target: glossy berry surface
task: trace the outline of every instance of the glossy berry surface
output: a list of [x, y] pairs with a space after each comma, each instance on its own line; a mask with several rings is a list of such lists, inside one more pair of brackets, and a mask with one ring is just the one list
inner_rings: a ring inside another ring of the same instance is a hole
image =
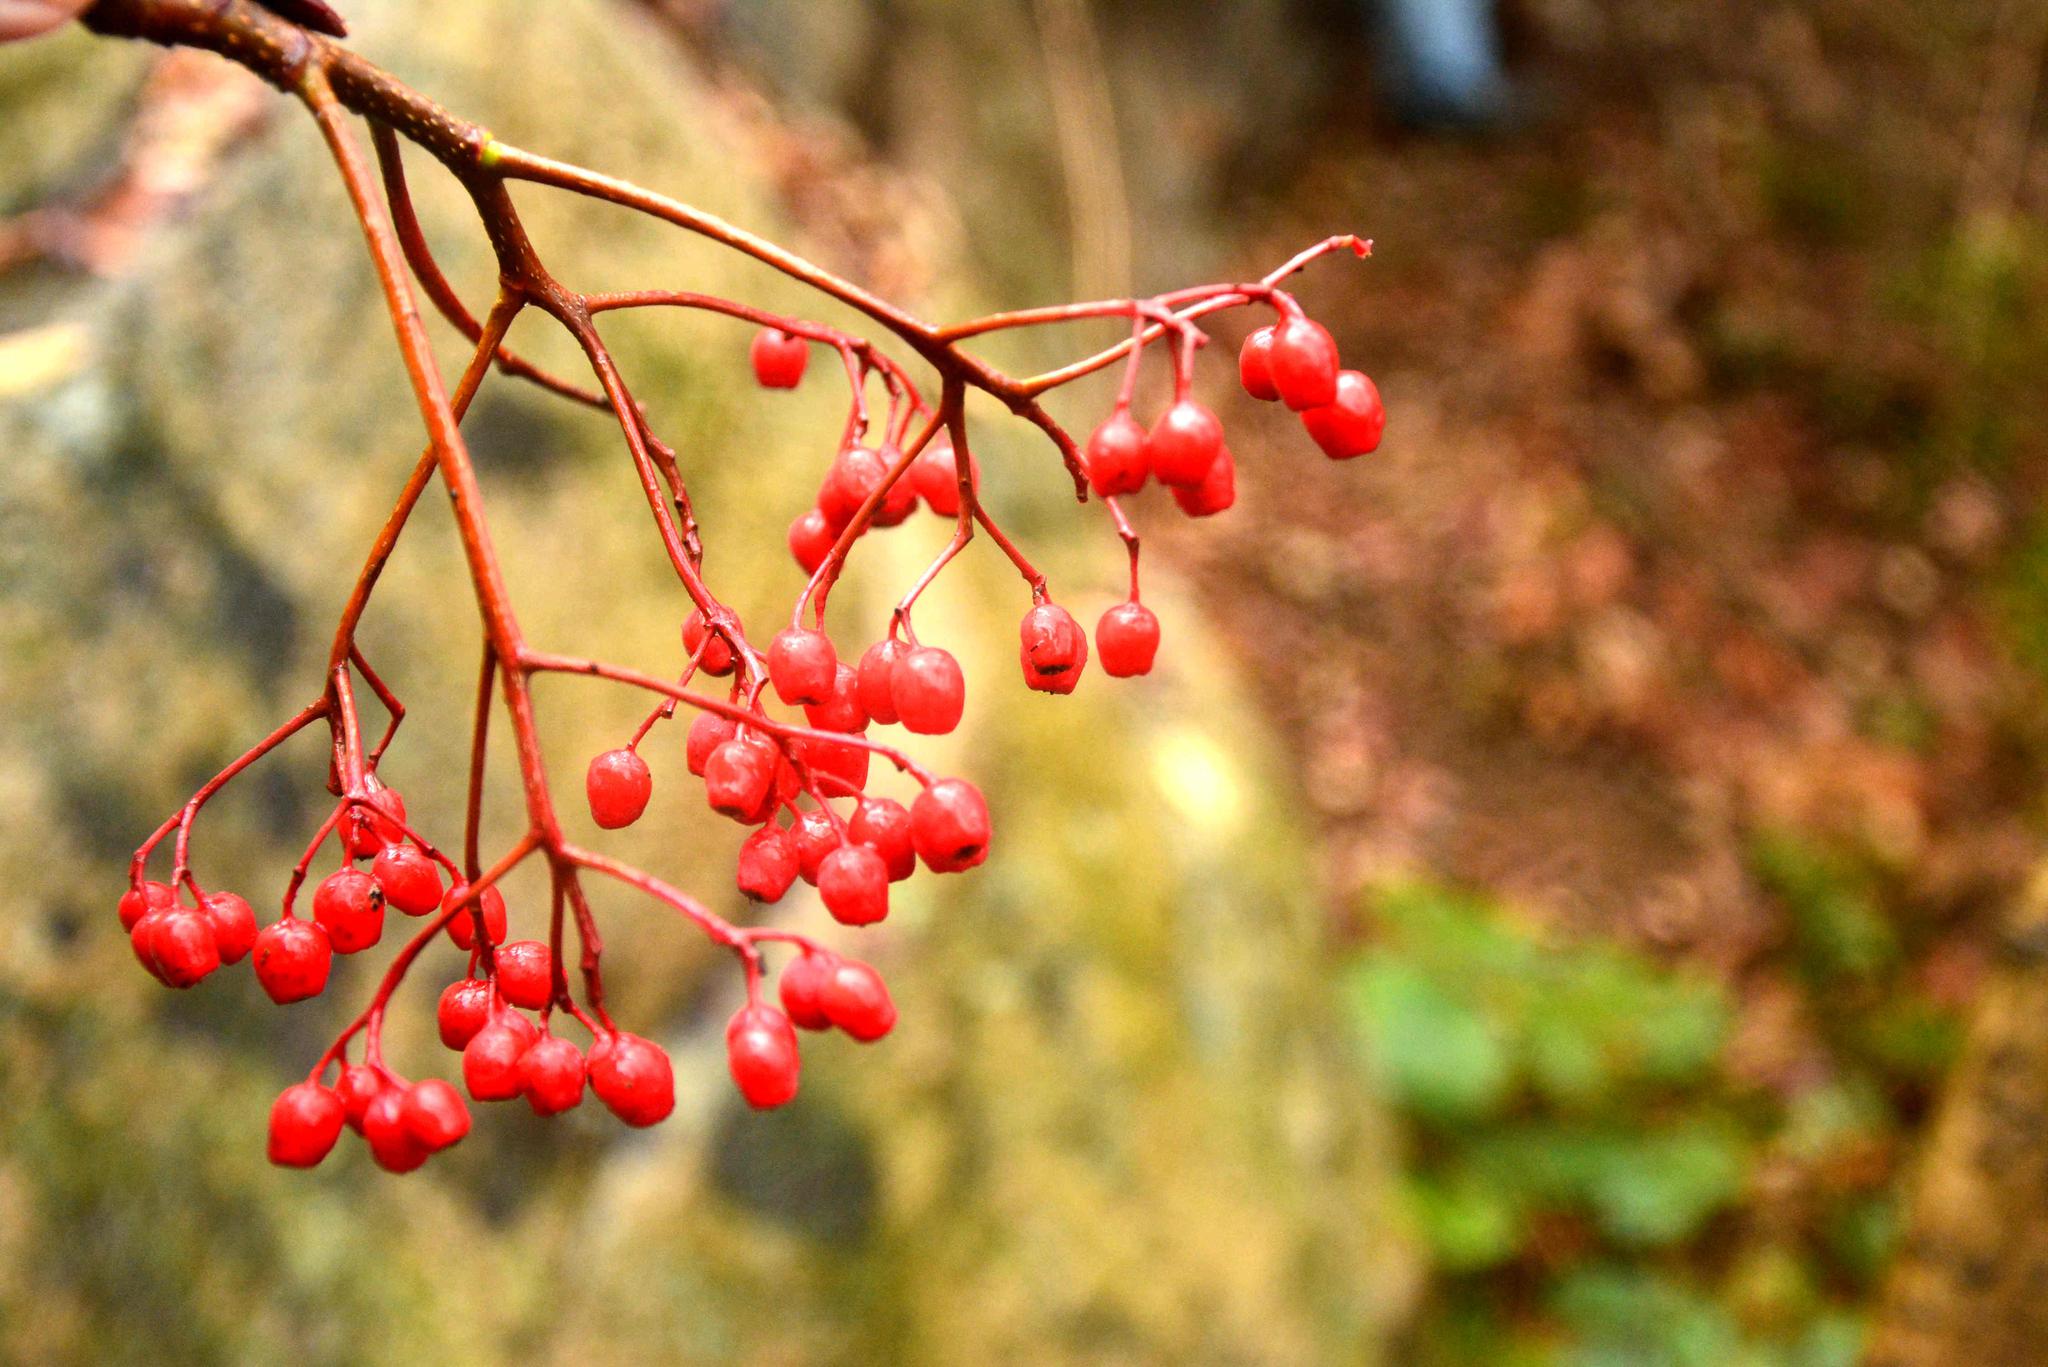
[[1089, 438], [1085, 450], [1085, 467], [1090, 486], [1098, 496], [1116, 496], [1134, 493], [1142, 489], [1152, 472], [1148, 436], [1144, 428], [1126, 412], [1119, 411], [1097, 426]]
[[1239, 359], [1239, 380], [1247, 394], [1256, 399], [1269, 402], [1278, 400], [1280, 396], [1272, 375], [1272, 347], [1277, 327], [1270, 325], [1257, 329], [1248, 335], [1240, 350]]
[[797, 846], [790, 833], [781, 828], [770, 825], [756, 831], [743, 842], [737, 860], [737, 885], [742, 893], [758, 901], [775, 902], [785, 895], [798, 878], [799, 859]]
[[879, 974], [871, 966], [856, 960], [842, 959], [832, 966], [818, 991], [819, 1006], [830, 1023], [858, 1041], [871, 1042], [888, 1034], [897, 1021], [897, 1010]]
[[860, 699], [859, 677], [857, 668], [839, 662], [835, 667], [828, 695], [822, 700], [804, 706], [806, 722], [813, 728], [851, 734], [862, 733], [868, 728], [870, 718]]
[[890, 882], [901, 881], [911, 876], [916, 867], [916, 855], [912, 840], [912, 820], [909, 810], [892, 798], [871, 796], [862, 798], [848, 824], [848, 838], [874, 850], [883, 858]]
[[589, 1087], [615, 1116], [628, 1125], [642, 1128], [659, 1122], [672, 1112], [674, 1105], [674, 1085], [672, 1067], [667, 1053], [651, 1041], [623, 1032], [601, 1040], [588, 1059]]
[[342, 1068], [335, 1085], [336, 1093], [343, 1103], [345, 1120], [350, 1127], [360, 1132], [369, 1106], [386, 1088], [386, 1081], [378, 1070], [365, 1064], [350, 1064]]
[[729, 1021], [726, 1037], [729, 1070], [736, 1086], [750, 1105], [758, 1109], [775, 1108], [792, 1100], [798, 1091], [800, 1069], [798, 1041], [791, 1021], [783, 1012], [761, 1004], [742, 1007]]
[[[483, 921], [486, 942], [493, 945], [502, 943], [507, 933], [507, 914], [504, 899], [496, 886], [486, 887], [471, 903], [447, 921], [447, 934], [453, 943], [463, 950], [474, 949], [477, 920], [480, 912]], [[444, 899], [442, 909], [444, 913], [456, 905], [466, 891], [466, 886], [458, 885], [451, 889]]]
[[830, 914], [843, 925], [866, 925], [884, 920], [888, 911], [888, 867], [880, 854], [864, 845], [846, 843], [840, 845], [824, 857], [819, 866], [817, 880], [820, 896]]
[[302, 1082], [286, 1089], [275, 1099], [269, 1117], [267, 1151], [269, 1162], [281, 1166], [306, 1168], [319, 1164], [333, 1148], [344, 1125], [343, 1102], [334, 1091], [315, 1082]]
[[285, 1004], [317, 996], [325, 987], [331, 967], [332, 950], [325, 932], [315, 923], [290, 917], [260, 930], [252, 952], [255, 972], [261, 986], [274, 1002]]
[[1227, 447], [1219, 453], [1208, 474], [1199, 485], [1174, 487], [1171, 492], [1175, 502], [1186, 515], [1198, 518], [1213, 516], [1229, 509], [1235, 503], [1235, 460]]
[[520, 1068], [522, 1058], [534, 1042], [533, 1027], [523, 1018], [502, 1014], [489, 1021], [463, 1049], [462, 1072], [465, 1087], [472, 1098], [481, 1101], [507, 1100], [520, 1094], [522, 1083]]
[[821, 996], [825, 984], [838, 960], [828, 952], [813, 950], [797, 954], [784, 966], [778, 982], [778, 995], [785, 1013], [797, 1027], [812, 1030], [822, 1030], [830, 1027], [831, 1021], [825, 1013]]
[[363, 1114], [361, 1130], [373, 1158], [379, 1167], [393, 1173], [405, 1173], [418, 1169], [431, 1154], [431, 1149], [414, 1135], [406, 1120], [406, 1090], [394, 1085], [381, 1091], [371, 1102]]
[[714, 677], [723, 677], [732, 673], [737, 666], [731, 645], [723, 635], [711, 632], [701, 611], [693, 609], [685, 619], [682, 629], [682, 639], [685, 652], [699, 658], [701, 671]]
[[1275, 330], [1270, 353], [1270, 375], [1278, 396], [1291, 410], [1300, 411], [1329, 404], [1336, 398], [1339, 363], [1338, 349], [1328, 330], [1309, 318], [1297, 317], [1284, 322]]
[[161, 980], [171, 987], [182, 989], [194, 986], [220, 967], [221, 961], [211, 922], [204, 914], [179, 907], [151, 913], [141, 924], [148, 927], [147, 948]]
[[328, 876], [316, 889], [313, 901], [314, 918], [325, 932], [334, 951], [341, 954], [352, 954], [373, 946], [381, 937], [384, 918], [384, 900], [382, 890], [370, 874], [354, 869], [342, 869]]
[[919, 646], [906, 650], [895, 660], [890, 673], [890, 704], [903, 726], [911, 732], [928, 735], [946, 734], [956, 728], [964, 712], [965, 680], [957, 660], [941, 647]]
[[1054, 603], [1040, 603], [1026, 613], [1020, 624], [1020, 661], [1027, 686], [1035, 691], [1061, 695], [1072, 694], [1082, 675], [1089, 655], [1086, 633], [1066, 610]]
[[858, 698], [862, 708], [873, 721], [892, 725], [900, 719], [893, 700], [893, 680], [895, 664], [909, 648], [905, 643], [893, 638], [886, 638], [868, 647], [862, 655], [856, 670]]
[[431, 1152], [438, 1152], [458, 1142], [470, 1132], [471, 1118], [467, 1107], [454, 1087], [442, 1079], [430, 1078], [418, 1082], [403, 1090], [401, 1117], [406, 1130], [415, 1141]]
[[729, 719], [714, 713], [706, 712], [699, 714], [689, 727], [686, 740], [686, 766], [692, 775], [703, 777], [714, 750], [737, 736], [737, 725]]
[[410, 916], [421, 916], [436, 910], [442, 902], [444, 889], [439, 869], [428, 855], [411, 845], [399, 842], [385, 846], [372, 863], [370, 874], [381, 890], [387, 904]]
[[763, 328], [755, 336], [749, 347], [750, 362], [758, 383], [766, 389], [794, 389], [800, 382], [806, 369], [809, 348], [805, 340], [773, 328]]
[[1320, 448], [1332, 459], [1347, 459], [1377, 450], [1384, 430], [1385, 414], [1379, 392], [1371, 379], [1360, 372], [1348, 370], [1339, 374], [1335, 398], [1330, 404], [1303, 412], [1301, 416], [1305, 428]]
[[912, 488], [933, 512], [943, 517], [955, 517], [961, 509], [958, 466], [954, 448], [942, 439], [930, 443], [914, 461], [908, 476]]
[[1139, 602], [1125, 602], [1113, 606], [1104, 612], [1096, 628], [1097, 655], [1106, 673], [1120, 678], [1144, 675], [1152, 669], [1160, 641], [1160, 624], [1156, 615]]
[[749, 737], [738, 737], [719, 746], [709, 758], [704, 775], [707, 799], [712, 809], [723, 815], [745, 820], [753, 817], [772, 793], [777, 774], [779, 756], [772, 744]]
[[231, 892], [219, 892], [206, 895], [200, 908], [209, 923], [220, 962], [224, 965], [235, 965], [246, 957], [253, 948], [258, 932], [257, 920], [253, 909], [245, 899]]
[[438, 1035], [444, 1046], [452, 1050], [462, 1050], [486, 1024], [492, 1006], [491, 985], [487, 980], [468, 978], [450, 984], [437, 1000], [436, 1015]]
[[916, 798], [911, 808], [913, 845], [919, 857], [935, 872], [957, 872], [976, 866], [986, 858], [990, 839], [990, 823], [986, 804], [978, 788], [962, 779], [950, 778], [935, 782]]
[[823, 703], [833, 695], [838, 662], [832, 642], [821, 632], [799, 627], [788, 627], [777, 633], [771, 642], [768, 653], [770, 679], [783, 702], [793, 705]]
[[519, 940], [497, 947], [493, 957], [500, 993], [513, 1005], [536, 1010], [547, 1004], [553, 993], [553, 964], [549, 945], [536, 940]]
[[544, 1116], [559, 1114], [580, 1105], [586, 1082], [586, 1062], [583, 1054], [571, 1040], [549, 1035], [537, 1041], [522, 1056], [519, 1066], [520, 1088], [534, 1113]]
[[148, 910], [168, 908], [175, 903], [175, 892], [169, 884], [157, 881], [149, 881], [124, 893], [118, 904], [119, 919], [123, 929], [131, 932]]
[[629, 826], [643, 814], [651, 797], [652, 779], [648, 764], [634, 751], [626, 747], [600, 753], [591, 760], [586, 772], [586, 797], [594, 821], [601, 828], [609, 830]]
[[364, 802], [350, 802], [343, 812], [336, 828], [350, 856], [356, 859], [372, 858], [386, 845], [402, 838], [406, 811], [402, 796], [394, 789], [379, 787], [367, 794]]
[[806, 574], [814, 573], [825, 560], [836, 540], [836, 531], [822, 512], [815, 506], [804, 511], [791, 523], [787, 533], [787, 543], [794, 559]]
[[1206, 477], [1223, 448], [1224, 436], [1221, 423], [1209, 409], [1196, 401], [1183, 399], [1170, 406], [1155, 423], [1149, 438], [1149, 448], [1153, 475], [1164, 484], [1181, 486], [1197, 485]]

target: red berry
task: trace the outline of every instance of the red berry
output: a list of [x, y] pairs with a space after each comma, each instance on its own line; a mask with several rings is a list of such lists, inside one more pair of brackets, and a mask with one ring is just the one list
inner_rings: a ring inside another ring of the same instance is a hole
[[699, 667], [704, 673], [716, 677], [723, 677], [732, 673], [736, 662], [731, 644], [724, 635], [710, 633], [701, 610], [693, 609], [685, 619], [682, 629], [682, 641], [685, 652], [699, 661]]
[[521, 1088], [536, 1115], [551, 1116], [569, 1110], [580, 1104], [585, 1085], [586, 1067], [583, 1055], [573, 1042], [555, 1035], [542, 1038], [523, 1054], [519, 1067]]
[[603, 829], [618, 829], [632, 824], [644, 812], [651, 795], [651, 774], [645, 761], [633, 750], [620, 748], [605, 752], [593, 758], [586, 772], [586, 794], [594, 821]]
[[1256, 330], [1247, 337], [1241, 349], [1239, 359], [1239, 372], [1242, 386], [1251, 397], [1264, 401], [1275, 401], [1281, 396], [1275, 385], [1271, 367], [1276, 328], [1269, 325]]
[[741, 825], [757, 826], [768, 822], [776, 816], [785, 804], [792, 803], [802, 790], [801, 780], [788, 755], [764, 735], [741, 737], [745, 743], [758, 746], [774, 755], [772, 762], [773, 778], [757, 806], [734, 817]]
[[253, 948], [258, 931], [254, 910], [245, 899], [231, 892], [218, 892], [204, 896], [201, 910], [210, 924], [220, 963], [231, 965], [240, 962]]
[[820, 866], [826, 856], [839, 847], [843, 838], [839, 828], [825, 811], [815, 808], [799, 812], [789, 834], [798, 858], [800, 875], [806, 883], [816, 886]]
[[1130, 677], [1149, 673], [1153, 665], [1160, 639], [1160, 624], [1155, 614], [1138, 602], [1128, 601], [1111, 607], [1100, 618], [1095, 634], [1097, 650], [1105, 671], [1113, 677]]
[[745, 1005], [729, 1021], [726, 1037], [730, 1072], [743, 1097], [758, 1110], [784, 1105], [797, 1094], [800, 1069], [798, 1043], [790, 1019], [777, 1009], [763, 1005]]
[[986, 858], [991, 829], [985, 801], [976, 787], [963, 779], [949, 778], [934, 782], [917, 797], [911, 808], [913, 845], [921, 859], [935, 872], [955, 872], [974, 867]]
[[1235, 503], [1235, 466], [1233, 457], [1227, 446], [1219, 455], [1204, 480], [1197, 486], [1172, 488], [1172, 497], [1184, 513], [1192, 517], [1209, 517], [1226, 510]]
[[314, 918], [326, 932], [333, 949], [342, 954], [354, 953], [374, 945], [381, 936], [384, 914], [383, 892], [373, 877], [356, 869], [344, 868], [328, 876], [317, 888], [313, 901]]
[[162, 981], [173, 988], [184, 989], [195, 985], [219, 967], [221, 962], [211, 922], [201, 913], [176, 907], [149, 915], [142, 924], [148, 926], [147, 949]]
[[274, 1101], [269, 1118], [267, 1153], [270, 1162], [280, 1166], [306, 1168], [318, 1165], [333, 1148], [344, 1122], [342, 1099], [332, 1090], [310, 1080], [287, 1088]]
[[387, 1171], [400, 1174], [413, 1171], [425, 1162], [432, 1150], [414, 1135], [406, 1120], [407, 1090], [393, 1085], [379, 1093], [364, 1112], [361, 1129], [375, 1162]]
[[[961, 506], [957, 462], [954, 449], [946, 439], [939, 438], [928, 444], [913, 463], [907, 477], [915, 491], [935, 513], [949, 517], [957, 516]], [[974, 481], [974, 473], [970, 464], [970, 481]]]
[[[494, 885], [484, 889], [471, 904], [452, 917], [447, 924], [448, 937], [462, 950], [474, 949], [477, 916], [480, 907], [483, 919], [486, 942], [493, 945], [502, 943], [507, 933], [507, 914], [503, 897]], [[444, 914], [467, 893], [467, 884], [458, 884], [450, 889], [442, 904]]]
[[332, 949], [326, 932], [313, 922], [288, 917], [264, 928], [256, 938], [253, 953], [254, 971], [261, 986], [275, 1003], [285, 1004], [317, 996], [324, 988], [331, 968]]
[[808, 344], [804, 339], [771, 327], [764, 327], [755, 336], [750, 346], [750, 361], [758, 383], [765, 388], [790, 390], [799, 384], [806, 368], [808, 357]]
[[865, 733], [870, 719], [859, 697], [859, 673], [855, 668], [844, 663], [836, 663], [829, 696], [817, 703], [806, 704], [804, 709], [807, 722], [812, 728], [851, 734]]
[[744, 820], [756, 812], [773, 796], [780, 756], [778, 747], [761, 737], [746, 734], [721, 744], [710, 756], [704, 775], [707, 798], [712, 809], [724, 815]]
[[890, 671], [890, 693], [892, 705], [905, 728], [917, 734], [945, 734], [956, 728], [964, 711], [964, 678], [955, 657], [940, 647], [918, 646], [902, 652]]
[[864, 746], [852, 743], [803, 738], [792, 742], [792, 749], [807, 768], [812, 782], [827, 796], [855, 795], [865, 789], [870, 766], [871, 752]]
[[546, 1005], [553, 996], [553, 961], [549, 945], [535, 940], [522, 940], [504, 944], [494, 951], [493, 962], [500, 993], [513, 1005], [537, 1010]]
[[899, 717], [893, 701], [892, 686], [894, 664], [910, 647], [892, 637], [872, 644], [862, 655], [857, 670], [857, 687], [860, 704], [871, 719], [886, 724], [898, 722]]
[[611, 1112], [628, 1125], [643, 1127], [658, 1123], [672, 1112], [674, 1104], [673, 1073], [668, 1055], [657, 1045], [639, 1036], [621, 1032], [603, 1039], [590, 1056], [588, 1071], [591, 1088]]
[[171, 885], [157, 881], [147, 881], [123, 894], [118, 905], [119, 918], [124, 931], [133, 931], [135, 926], [148, 911], [169, 908], [175, 904], [175, 894]]
[[1170, 406], [1154, 426], [1150, 435], [1150, 453], [1153, 472], [1162, 483], [1180, 486], [1198, 485], [1206, 477], [1223, 448], [1223, 430], [1220, 422], [1210, 410], [1194, 400], [1183, 399]]
[[452, 983], [444, 989], [438, 1001], [436, 1015], [439, 1036], [445, 1047], [461, 1051], [487, 1023], [492, 1005], [490, 983], [484, 979], [466, 978]]
[[773, 902], [785, 895], [798, 876], [799, 862], [797, 847], [789, 833], [771, 823], [756, 831], [742, 843], [737, 860], [737, 885], [743, 894], [758, 901]]
[[870, 966], [857, 960], [841, 959], [819, 989], [819, 1003], [829, 1022], [856, 1040], [870, 1042], [886, 1035], [897, 1021], [897, 1011], [879, 974]]
[[1290, 409], [1301, 411], [1329, 404], [1335, 400], [1339, 370], [1338, 348], [1327, 330], [1309, 318], [1299, 316], [1279, 325], [1271, 347], [1271, 378], [1277, 393]]
[[1027, 686], [1036, 691], [1062, 695], [1071, 694], [1084, 670], [1089, 654], [1086, 633], [1065, 609], [1053, 603], [1040, 603], [1027, 612], [1020, 624], [1020, 658]]
[[859, 804], [848, 824], [848, 838], [877, 852], [883, 858], [891, 882], [907, 879], [915, 869], [916, 859], [912, 836], [912, 820], [909, 810], [893, 799], [885, 797], [866, 797]]
[[529, 1021], [513, 1013], [503, 1012], [492, 1018], [464, 1047], [462, 1065], [464, 1084], [472, 1098], [481, 1101], [505, 1100], [519, 1095], [522, 1083], [520, 1069], [523, 1056], [535, 1044], [536, 1030]]
[[819, 1030], [828, 1028], [831, 1023], [825, 1014], [820, 998], [825, 982], [838, 961], [835, 957], [823, 951], [805, 951], [785, 965], [779, 980], [779, 995], [784, 1009], [793, 1023], [802, 1029]]
[[768, 660], [770, 679], [783, 702], [793, 705], [822, 703], [832, 696], [837, 666], [836, 653], [829, 638], [821, 631], [792, 626], [779, 631], [770, 644]]
[[156, 962], [150, 945], [155, 931], [158, 918], [165, 913], [152, 911], [139, 920], [130, 932], [131, 949], [135, 958], [153, 978], [163, 981], [163, 974]]
[[908, 468], [891, 483], [887, 482], [887, 471], [893, 471], [902, 458], [902, 452], [893, 446], [886, 446], [878, 453], [884, 468], [884, 494], [873, 515], [873, 525], [877, 527], [892, 527], [900, 524], [916, 511], [918, 494]]
[[344, 1064], [337, 1080], [336, 1093], [343, 1104], [346, 1122], [353, 1130], [361, 1131], [365, 1115], [370, 1105], [386, 1088], [385, 1079], [379, 1071], [365, 1064]]
[[853, 520], [862, 505], [881, 488], [887, 476], [888, 466], [879, 452], [863, 446], [850, 446], [841, 451], [829, 469], [819, 491], [817, 506], [835, 532], [842, 530]]
[[879, 922], [887, 916], [889, 875], [887, 863], [880, 854], [864, 845], [844, 843], [823, 858], [818, 867], [817, 884], [822, 901], [835, 919], [847, 925], [865, 925]]
[[369, 872], [382, 890], [385, 902], [409, 916], [425, 916], [441, 905], [444, 891], [439, 871], [433, 860], [420, 849], [403, 841], [387, 845], [376, 857]]
[[1370, 378], [1357, 371], [1346, 370], [1338, 374], [1335, 399], [1325, 406], [1309, 409], [1301, 414], [1304, 427], [1322, 450], [1332, 459], [1345, 459], [1372, 452], [1378, 447], [1384, 430], [1385, 414], [1378, 390]]
[[351, 857], [358, 859], [374, 857], [385, 845], [403, 838], [403, 824], [406, 814], [403, 799], [395, 790], [380, 786], [368, 792], [362, 802], [350, 802], [337, 823], [337, 830]]
[[1133, 493], [1141, 490], [1152, 470], [1148, 436], [1143, 427], [1125, 411], [1119, 410], [1095, 428], [1087, 441], [1084, 464], [1091, 488], [1100, 496], [1111, 496]]
[[790, 525], [787, 536], [789, 547], [795, 559], [806, 574], [814, 573], [825, 560], [836, 541], [836, 534], [830, 522], [820, 510], [814, 506], [798, 516]]
[[454, 1087], [442, 1079], [430, 1078], [414, 1084], [402, 1091], [402, 1117], [404, 1125], [411, 1137], [430, 1152], [443, 1150], [460, 1141], [470, 1130], [471, 1120], [467, 1107]]
[[712, 752], [737, 735], [737, 724], [725, 717], [711, 712], [702, 712], [694, 719], [687, 734], [686, 745], [686, 765], [691, 774], [702, 777]]

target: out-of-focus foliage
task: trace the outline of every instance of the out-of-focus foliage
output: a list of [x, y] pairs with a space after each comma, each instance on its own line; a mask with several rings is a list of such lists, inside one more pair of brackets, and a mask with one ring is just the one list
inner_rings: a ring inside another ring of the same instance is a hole
[[1373, 1061], [1373, 1087], [1410, 1122], [1407, 1202], [1438, 1273], [1414, 1335], [1415, 1361], [1605, 1367], [1609, 1364], [1669, 1364], [1673, 1367], [1848, 1367], [1860, 1347], [1859, 1310], [1886, 1255], [1898, 1190], [1871, 1161], [1907, 1121], [1898, 1099], [1948, 1057], [1947, 1032], [1899, 1024], [1918, 1010], [1912, 989], [1868, 948], [1882, 924], [1852, 871], [1785, 840], [1760, 854], [1800, 928], [1791, 952], [1832, 991], [1854, 979], [1870, 990], [1843, 998], [1832, 1026], [1850, 1044], [1832, 1081], [1794, 1099], [1773, 1098], [1728, 1070], [1735, 1014], [1726, 989], [1706, 974], [1662, 966], [1637, 951], [1545, 935], [1494, 900], [1429, 884], [1394, 885], [1369, 900], [1373, 940], [1346, 972], [1347, 999]]

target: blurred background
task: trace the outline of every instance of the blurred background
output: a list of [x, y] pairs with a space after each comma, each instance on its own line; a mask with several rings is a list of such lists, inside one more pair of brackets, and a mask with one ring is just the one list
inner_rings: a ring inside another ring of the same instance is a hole
[[[310, 1176], [263, 1163], [263, 1114], [367, 994], [376, 964], [350, 963], [325, 998], [280, 1012], [238, 971], [172, 997], [136, 971], [113, 914], [129, 851], [201, 781], [314, 693], [332, 614], [421, 438], [355, 229], [308, 120], [225, 63], [66, 34], [0, 50], [0, 868], [0, 1357], [17, 1362], [1078, 1362], [1846, 1366], [1891, 1313], [1928, 1340], [1885, 1361], [2031, 1360], [1942, 1354], [1934, 1309], [1884, 1309], [1886, 1268], [1972, 1252], [1978, 1290], [1997, 1284], [2030, 1199], [1964, 1181], [1983, 1225], [1912, 1238], [1916, 1159], [2037, 1174], [2048, 1087], [1960, 1087], [1937, 1125], [1946, 1081], [2048, 1074], [2029, 1002], [2048, 679], [2048, 428], [2037, 397], [2048, 341], [2039, 88], [2048, 22], [2033, 4], [1246, 0], [487, 0], [432, 8], [350, 0], [358, 48], [504, 139], [660, 188], [777, 237], [930, 317], [1255, 275], [1331, 231], [1374, 237], [1372, 261], [1314, 268], [1301, 296], [1387, 396], [1389, 436], [1377, 457], [1337, 466], [1233, 382], [1236, 324], [1220, 327], [1204, 384], [1239, 457], [1238, 506], [1207, 523], [1140, 500], [1167, 642], [1157, 674], [1051, 701], [1014, 686], [1015, 580], [979, 545], [919, 617], [969, 665], [970, 721], [928, 754], [988, 787], [999, 844], [980, 872], [913, 890], [858, 950], [889, 973], [905, 1018], [886, 1045], [807, 1044], [803, 1096], [763, 1117], [730, 1096], [718, 1038], [739, 991], [725, 962], [629, 897], [601, 900], [619, 1016], [677, 1053], [679, 1112], [660, 1131], [630, 1135], [591, 1106], [552, 1123], [497, 1106], [453, 1154], [400, 1181], [350, 1145]], [[467, 424], [529, 634], [546, 645], [671, 669], [678, 603], [607, 421], [494, 379]], [[838, 432], [831, 385], [763, 396], [746, 376], [743, 333], [713, 318], [630, 318], [607, 334], [693, 484], [718, 588], [763, 622], [800, 587], [782, 543]], [[431, 836], [455, 831], [477, 631], [453, 533], [430, 499], [381, 589], [362, 641], [413, 710], [385, 768]], [[818, 315], [802, 292], [676, 234], [528, 191], [518, 198], [545, 258], [574, 286], [695, 288]], [[1085, 622], [1118, 595], [1122, 552], [1043, 447], [992, 411], [973, 415], [989, 497]], [[316, 741], [253, 769], [200, 823], [200, 877], [270, 903], [323, 801]], [[731, 831], [702, 818], [673, 737], [654, 737], [655, 807], [610, 847], [734, 912]], [[835, 609], [843, 639], [865, 639], [946, 532], [924, 519], [866, 543]], [[638, 700], [558, 681], [540, 699], [552, 763], [565, 776], [633, 725]], [[433, 241], [474, 303], [492, 271], [459, 195], [412, 159]], [[450, 1074], [429, 1003], [460, 960], [448, 949], [401, 996], [393, 1045], [408, 1072]], [[1025, 372], [1114, 340], [1116, 331], [1002, 339], [988, 354]], [[1084, 430], [1109, 402], [1099, 384], [1057, 410]], [[514, 884], [514, 924], [545, 919], [539, 884]], [[561, 362], [560, 344], [524, 321], [513, 342]], [[802, 899], [778, 916], [843, 941]]]

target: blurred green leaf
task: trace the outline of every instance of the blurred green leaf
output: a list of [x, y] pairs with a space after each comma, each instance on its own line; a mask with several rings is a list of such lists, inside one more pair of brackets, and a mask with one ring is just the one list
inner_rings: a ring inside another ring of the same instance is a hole
[[1370, 962], [1359, 966], [1352, 978], [1350, 998], [1385, 1090], [1400, 1104], [1425, 1117], [1441, 1121], [1471, 1120], [1497, 1112], [1506, 1100], [1512, 1080], [1509, 1053], [1488, 1022], [1470, 1005], [1453, 997], [1419, 966], [1402, 962]]
[[1465, 1171], [1444, 1178], [1418, 1177], [1409, 1183], [1409, 1198], [1417, 1224], [1427, 1240], [1435, 1262], [1447, 1272], [1468, 1272], [1499, 1264], [1518, 1253], [1524, 1234], [1522, 1217], [1510, 1197], [1501, 1187]]
[[1799, 836], [1781, 831], [1758, 838], [1751, 847], [1752, 864], [1760, 880], [1790, 911], [1800, 953], [1808, 971], [1820, 977], [1870, 978], [1895, 966], [1900, 955], [1896, 936], [1871, 888], [1867, 875], [1852, 863]]

